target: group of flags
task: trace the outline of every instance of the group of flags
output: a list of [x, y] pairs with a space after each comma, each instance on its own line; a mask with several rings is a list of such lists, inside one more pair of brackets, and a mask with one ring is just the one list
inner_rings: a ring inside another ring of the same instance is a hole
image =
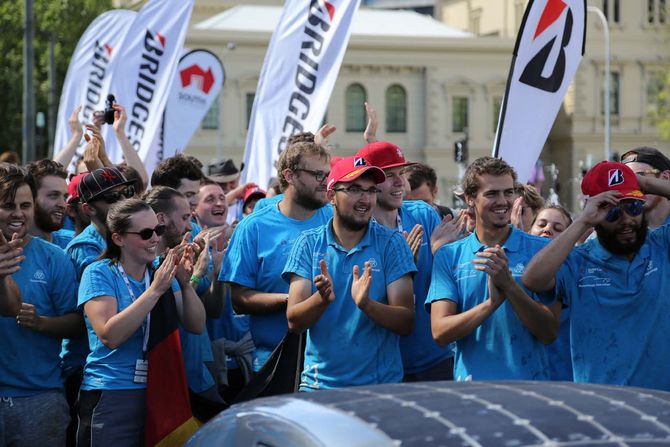
[[[82, 36], [72, 57], [61, 96], [55, 144], [55, 150], [62, 148], [70, 138], [68, 118], [77, 105], [83, 105], [81, 121], [91, 122], [93, 111], [103, 110], [108, 93], [113, 95], [127, 110], [126, 134], [151, 173], [159, 162], [185, 148], [223, 85], [224, 73], [220, 60], [208, 50], [187, 50], [183, 47], [194, 0], [149, 0], [139, 11], [117, 10], [106, 12], [94, 20]], [[361, 0], [287, 0], [280, 19], [268, 47], [255, 96], [244, 156], [244, 180], [265, 185], [274, 174], [274, 166], [290, 135], [306, 130], [315, 131], [322, 122], [349, 40], [353, 18]], [[516, 41], [492, 155], [505, 159], [516, 169], [520, 182], [528, 179], [545, 143], [569, 85], [576, 72], [584, 52], [586, 21], [586, 0], [530, 0]], [[183, 363], [165, 356], [165, 350], [180, 350], [175, 320], [169, 313], [163, 316], [166, 324], [152, 323], [152, 343], [154, 355], [150, 354], [147, 408], [146, 445], [176, 445], [197, 427], [190, 412]], [[109, 126], [105, 126], [104, 134], [110, 159], [117, 164], [123, 156]], [[177, 391], [176, 398], [163, 390]], [[76, 152], [81, 157], [84, 142]]]

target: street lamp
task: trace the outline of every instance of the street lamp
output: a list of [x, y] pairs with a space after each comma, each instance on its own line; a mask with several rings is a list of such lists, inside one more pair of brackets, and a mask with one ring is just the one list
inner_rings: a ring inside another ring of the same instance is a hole
[[605, 65], [604, 110], [605, 116], [604, 121], [604, 150], [605, 160], [610, 160], [610, 155], [611, 124], [610, 117], [611, 113], [610, 108], [610, 84], [611, 80], [610, 67], [610, 37], [608, 23], [607, 19], [602, 10], [594, 6], [588, 6], [587, 11], [595, 14], [601, 21], [603, 28], [605, 40]]

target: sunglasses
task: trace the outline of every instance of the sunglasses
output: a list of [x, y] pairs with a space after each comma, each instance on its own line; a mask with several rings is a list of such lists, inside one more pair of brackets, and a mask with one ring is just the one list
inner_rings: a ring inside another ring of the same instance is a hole
[[130, 185], [119, 191], [109, 192], [101, 195], [95, 198], [95, 200], [104, 200], [108, 204], [113, 204], [124, 198], [128, 199], [133, 197], [135, 193], [135, 188], [131, 185]]
[[165, 234], [166, 226], [161, 224], [153, 228], [149, 228], [143, 229], [137, 232], [127, 231], [124, 233], [129, 234], [135, 234], [139, 235], [142, 240], [148, 240], [152, 237], [154, 233], [159, 237]]
[[618, 206], [610, 209], [606, 217], [606, 221], [611, 222], [616, 222], [620, 218], [622, 214], [622, 210], [626, 212], [629, 215], [633, 217], [639, 216], [643, 212], [644, 206], [644, 202], [640, 200], [630, 200], [621, 202], [620, 202]]

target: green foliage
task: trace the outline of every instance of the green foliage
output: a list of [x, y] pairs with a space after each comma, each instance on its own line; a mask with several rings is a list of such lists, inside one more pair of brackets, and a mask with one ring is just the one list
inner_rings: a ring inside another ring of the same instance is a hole
[[655, 115], [657, 128], [659, 135], [663, 140], [670, 140], [670, 71], [664, 74], [662, 85], [658, 93]]
[[[56, 114], [62, 86], [72, 54], [82, 34], [91, 22], [101, 13], [112, 8], [111, 0], [33, 0], [35, 38], [34, 43], [35, 58], [33, 75], [35, 91], [35, 111], [47, 113], [49, 85], [48, 80], [49, 52], [49, 40], [46, 33], [55, 33], [56, 87]], [[0, 123], [0, 152], [11, 149], [21, 154], [22, 140], [23, 51], [24, 0], [1, 0], [0, 5]], [[44, 157], [47, 153], [45, 128], [43, 143], [37, 147], [37, 157]]]

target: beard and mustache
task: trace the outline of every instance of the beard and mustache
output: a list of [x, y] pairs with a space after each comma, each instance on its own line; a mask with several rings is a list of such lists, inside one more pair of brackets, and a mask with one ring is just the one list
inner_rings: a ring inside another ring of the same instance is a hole
[[646, 218], [643, 213], [641, 222], [632, 230], [635, 235], [635, 239], [630, 242], [623, 243], [617, 239], [618, 231], [612, 231], [605, 229], [602, 225], [597, 225], [595, 228], [599, 241], [604, 248], [612, 254], [624, 256], [636, 253], [639, 250], [646, 240], [648, 232], [648, 223]]

